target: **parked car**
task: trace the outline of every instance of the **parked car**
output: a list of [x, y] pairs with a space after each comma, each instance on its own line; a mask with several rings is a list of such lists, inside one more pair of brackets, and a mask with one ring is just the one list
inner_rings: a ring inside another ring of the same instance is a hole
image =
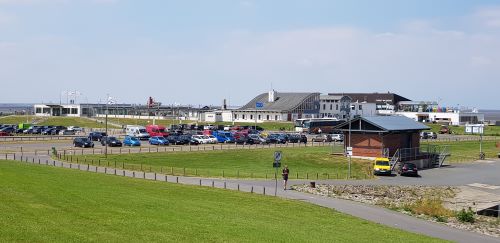
[[421, 139], [428, 139], [428, 132], [421, 132], [420, 135]]
[[176, 145], [184, 145], [185, 143], [185, 141], [184, 140], [180, 138], [180, 136], [175, 135], [171, 135], [166, 138], [169, 142], [169, 144]]
[[333, 141], [338, 142], [340, 142], [344, 141], [344, 135], [342, 134], [329, 134], [330, 138], [330, 141], [329, 142]]
[[320, 134], [321, 135], [316, 135], [316, 136], [312, 138], [312, 142], [326, 142], [326, 140], [325, 136]]
[[437, 139], [437, 133], [433, 132], [428, 132], [427, 135], [429, 139]]
[[92, 132], [90, 133], [89, 133], [88, 137], [93, 141], [101, 141], [102, 138], [108, 135], [104, 132]]
[[389, 160], [388, 158], [376, 158], [374, 164], [374, 175], [391, 175], [392, 173], [390, 165]]
[[17, 130], [15, 128], [11, 126], [8, 126], [0, 129], [1, 132], [5, 132], [11, 134], [9, 133], [13, 133]]
[[299, 136], [301, 137], [300, 142], [301, 143], [307, 144], [308, 139], [306, 135], [303, 134]]
[[74, 135], [77, 133], [73, 130], [61, 130], [59, 133], [59, 135]]
[[404, 163], [403, 165], [398, 172], [401, 176], [418, 176], [418, 170], [415, 164], [411, 163]]
[[439, 131], [439, 134], [452, 134], [452, 133], [451, 129], [447, 126], [446, 125], [442, 125]]
[[269, 143], [273, 143], [284, 144], [286, 143], [286, 141], [285, 137], [280, 135], [281, 134], [269, 134], [268, 138], [267, 136], [267, 141], [265, 142]]
[[100, 142], [101, 142], [102, 147], [103, 146], [107, 145], [106, 144], [111, 147], [121, 147], [123, 145], [122, 142], [115, 137], [111, 136], [105, 136], [107, 137], [103, 137]]
[[76, 126], [71, 126], [67, 127], [67, 130], [72, 130], [76, 132], [83, 132], [83, 128]]
[[0, 131], [0, 136], [10, 136], [11, 134], [6, 132]]
[[301, 139], [301, 136], [298, 134], [290, 134], [289, 136], [288, 134], [288, 139], [287, 139], [289, 143], [300, 143]]
[[210, 141], [207, 136], [201, 135], [193, 135], [192, 138], [197, 141], [201, 144], [206, 144], [210, 143]]
[[141, 144], [140, 140], [138, 138], [129, 136], [126, 136], [124, 139], [123, 143], [124, 147], [125, 145], [128, 146], [140, 146]]
[[205, 135], [205, 138], [209, 140], [207, 141], [212, 144], [217, 144], [218, 142], [218, 140], [215, 136], [211, 135]]
[[253, 139], [255, 144], [263, 144], [267, 143], [267, 140], [259, 135], [257, 134], [250, 134], [248, 137], [252, 139]]
[[149, 139], [149, 144], [154, 145], [169, 145], [169, 141], [162, 136], [154, 136], [150, 138]]
[[78, 137], [73, 140], [73, 143], [74, 147], [83, 147], [81, 148], [90, 147], [94, 148], [94, 144], [89, 138], [85, 137]]
[[50, 135], [52, 134], [52, 130], [54, 130], [54, 128], [45, 128], [41, 133], [41, 135]]
[[255, 144], [254, 138], [253, 140], [251, 137], [245, 136], [241, 136], [235, 140], [235, 143], [238, 144]]
[[179, 135], [179, 140], [181, 140], [183, 144], [195, 145], [199, 145], [199, 142], [193, 139], [192, 136], [193, 135], [181, 135], [180, 137]]

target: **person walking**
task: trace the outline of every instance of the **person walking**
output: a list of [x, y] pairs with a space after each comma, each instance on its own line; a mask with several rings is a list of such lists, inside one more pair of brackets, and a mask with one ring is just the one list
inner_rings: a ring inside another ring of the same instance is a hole
[[289, 174], [289, 170], [287, 165], [286, 164], [282, 171], [283, 182], [284, 186], [284, 189], [285, 191], [287, 187], [287, 183]]

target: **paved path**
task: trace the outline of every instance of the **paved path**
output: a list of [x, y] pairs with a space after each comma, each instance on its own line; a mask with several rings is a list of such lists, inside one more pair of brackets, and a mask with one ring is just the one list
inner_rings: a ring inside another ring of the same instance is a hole
[[[175, 176], [169, 176], [160, 174], [117, 169], [112, 168], [100, 167], [55, 161], [46, 156], [26, 156], [22, 159], [31, 163], [37, 163], [60, 167], [69, 168], [98, 173], [104, 173], [114, 175], [131, 177], [143, 179], [212, 187], [228, 189], [261, 194], [268, 195], [276, 195], [283, 198], [303, 201], [326, 207], [367, 220], [403, 230], [457, 242], [500, 242], [500, 239], [453, 228], [443, 225], [423, 220], [397, 212], [375, 206], [339, 199], [325, 197], [316, 195], [301, 193], [289, 190], [285, 191], [281, 189], [281, 185], [279, 182], [278, 191], [273, 190], [275, 185], [273, 181], [230, 180]], [[293, 183], [304, 183], [304, 181], [293, 181]]]

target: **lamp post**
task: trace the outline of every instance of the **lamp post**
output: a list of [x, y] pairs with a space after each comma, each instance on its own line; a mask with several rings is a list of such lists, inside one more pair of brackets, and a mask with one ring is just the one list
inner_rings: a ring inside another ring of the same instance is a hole
[[340, 99], [341, 107], [341, 111], [344, 111], [347, 117], [348, 127], [348, 146], [346, 149], [348, 153], [348, 177], [350, 180], [351, 176], [351, 168], [352, 156], [351, 137], [351, 123], [350, 118], [351, 104], [352, 99], [348, 96], [344, 96]]

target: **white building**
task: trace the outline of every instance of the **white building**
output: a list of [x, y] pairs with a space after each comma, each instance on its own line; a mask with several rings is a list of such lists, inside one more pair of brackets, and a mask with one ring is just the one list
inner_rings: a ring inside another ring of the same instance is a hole
[[438, 102], [406, 101], [402, 101], [398, 103], [398, 110], [393, 114], [398, 115], [405, 116], [419, 122], [433, 122], [445, 124], [450, 125], [455, 125], [476, 124], [484, 122], [484, 114], [476, 111], [467, 111], [456, 108], [444, 107], [439, 107]]
[[[320, 106], [319, 117], [324, 118], [333, 118], [344, 119], [346, 118], [344, 112], [340, 111], [340, 99], [343, 97], [340, 95], [320, 95]], [[361, 102], [357, 100], [351, 103], [351, 117], [358, 116], [373, 116], [377, 115], [377, 107], [375, 103]]]
[[81, 105], [77, 104], [60, 104], [62, 105], [56, 104], [36, 104], [38, 105], [34, 105], [34, 111], [36, 116], [60, 116], [77, 117], [81, 116], [82, 112], [82, 108]]

